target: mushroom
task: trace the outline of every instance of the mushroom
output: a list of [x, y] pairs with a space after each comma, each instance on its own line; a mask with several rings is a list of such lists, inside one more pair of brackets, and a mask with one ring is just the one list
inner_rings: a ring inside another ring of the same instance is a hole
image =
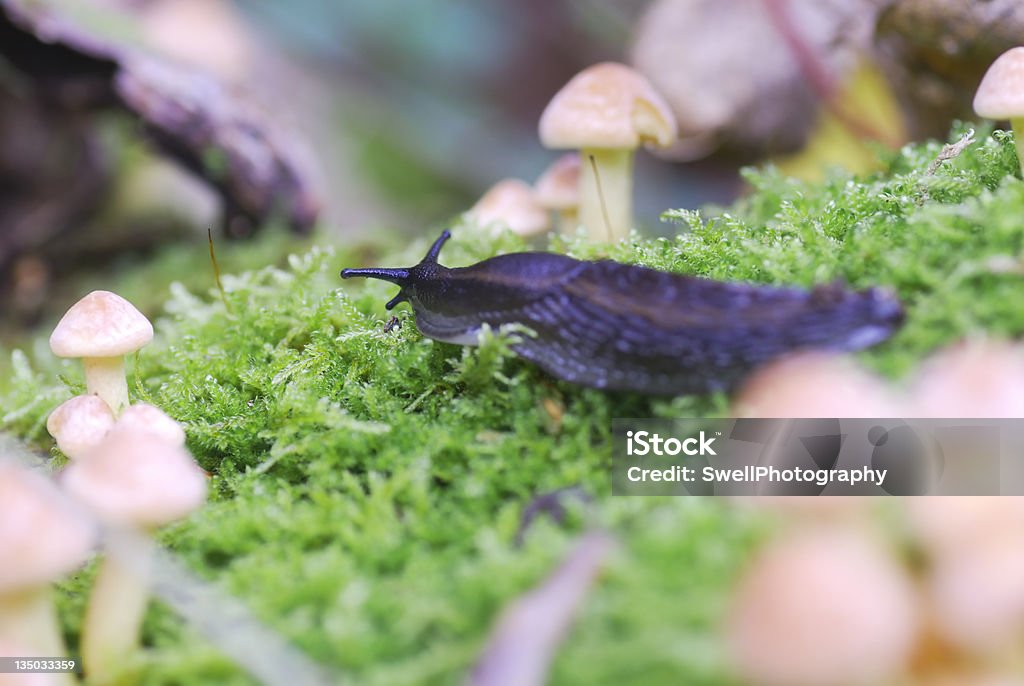
[[534, 183], [534, 191], [536, 199], [541, 206], [556, 213], [558, 227], [563, 235], [569, 235], [575, 232], [578, 220], [580, 169], [580, 157], [578, 153], [568, 153], [559, 157]]
[[80, 395], [65, 401], [50, 414], [47, 420], [47, 430], [56, 440], [61, 451], [71, 459], [76, 459], [100, 443], [109, 430], [114, 426], [115, 418], [109, 406], [98, 395]]
[[153, 437], [166, 444], [179, 447], [184, 446], [186, 438], [185, 433], [180, 424], [158, 408], [146, 403], [136, 403], [125, 409], [118, 419], [114, 427], [118, 431], [124, 430], [143, 431], [151, 433]]
[[130, 302], [111, 292], [99, 290], [85, 296], [67, 311], [51, 334], [50, 347], [54, 354], [60, 357], [83, 358], [87, 390], [90, 394], [95, 393], [106, 402], [116, 417], [129, 403], [123, 356], [140, 349], [153, 339], [153, 326]]
[[1024, 638], [1024, 552], [1022, 530], [1018, 523], [1017, 527], [1001, 526], [1002, 531], [990, 533], [968, 543], [952, 553], [945, 551], [933, 560], [927, 582], [936, 629], [949, 642], [979, 656], [1012, 656], [1018, 654], [1021, 642]]
[[[149, 534], [156, 528], [183, 518], [202, 505], [206, 494], [206, 477], [188, 452], [181, 447], [161, 442], [150, 431], [127, 427], [111, 431], [98, 447], [69, 466], [63, 473], [62, 482], [66, 490], [97, 514], [100, 520], [113, 528]], [[85, 669], [91, 679], [101, 683], [111, 679], [118, 666], [136, 646], [147, 600], [149, 583], [145, 569], [151, 558], [152, 538], [147, 536], [136, 536], [142, 543], [131, 559], [108, 554], [101, 564], [89, 602], [83, 629], [81, 651]]]
[[975, 112], [982, 117], [999, 120], [1008, 119], [1013, 132], [1019, 162], [1024, 168], [1024, 47], [1015, 47], [1005, 52], [996, 59], [985, 74], [976, 92], [973, 104]]
[[999, 340], [971, 340], [940, 351], [927, 360], [918, 372], [912, 388], [913, 403], [907, 416], [926, 418], [1017, 418], [1024, 416], [1024, 347]]
[[[0, 457], [0, 548], [3, 552], [3, 562], [0, 566], [0, 643], [16, 642], [24, 647], [26, 656], [55, 657], [65, 653], [49, 586], [51, 582], [77, 568], [88, 556], [95, 540], [95, 530], [75, 507], [60, 492], [50, 480], [8, 458]], [[64, 683], [73, 683], [69, 677]]]
[[585, 69], [570, 80], [552, 99], [542, 114], [539, 125], [540, 139], [546, 147], [556, 149], [577, 149], [581, 151], [580, 220], [593, 240], [603, 236], [612, 241], [627, 237], [632, 227], [632, 171], [634, 150], [643, 143], [667, 146], [676, 139], [676, 123], [671, 109], [646, 78], [623, 64], [605, 62]]
[[820, 352], [806, 352], [794, 354], [765, 366], [753, 374], [739, 391], [733, 403], [733, 415], [737, 417], [808, 418], [823, 418], [846, 417], [852, 418], [895, 417], [902, 416], [903, 399], [880, 379], [857, 366], [851, 358]]
[[[0, 671], [0, 686], [65, 686], [78, 683], [69, 678], [67, 674], [43, 672], [10, 672]], [[27, 648], [24, 643], [0, 640], [0, 657], [37, 657], [32, 655], [32, 651]]]
[[837, 527], [823, 527], [772, 543], [758, 557], [740, 585], [728, 624], [728, 644], [743, 682], [755, 685], [802, 686], [834, 686], [896, 682], [912, 656], [919, 614], [911, 581], [902, 568], [865, 534]]
[[481, 226], [499, 225], [505, 226], [515, 233], [527, 237], [542, 233], [550, 228], [550, 219], [545, 209], [539, 204], [532, 188], [526, 183], [518, 179], [506, 179], [499, 182], [489, 189], [466, 214]]

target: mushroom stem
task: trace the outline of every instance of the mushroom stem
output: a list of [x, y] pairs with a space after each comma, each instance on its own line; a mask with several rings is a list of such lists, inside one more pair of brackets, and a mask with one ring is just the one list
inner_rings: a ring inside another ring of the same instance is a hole
[[581, 154], [580, 195], [579, 218], [592, 241], [606, 240], [612, 242], [628, 237], [632, 224], [632, 189], [633, 149], [582, 149]]
[[87, 390], [91, 394], [96, 394], [107, 403], [116, 418], [129, 404], [126, 378], [123, 355], [115, 357], [96, 357], [83, 359]]
[[1016, 117], [1010, 119], [1010, 124], [1014, 134], [1014, 138], [1018, 159], [1024, 173], [1024, 117]]
[[[17, 592], [0, 595], [0, 643], [16, 643], [24, 646], [29, 652], [25, 657], [58, 657], [67, 655], [51, 596], [51, 589], [46, 586], [39, 588], [33, 588]], [[53, 674], [60, 679], [57, 683], [70, 685], [75, 683], [70, 674]]]
[[559, 210], [557, 212], [557, 227], [562, 236], [571, 236], [575, 235], [576, 230], [580, 222], [578, 208], [574, 208]]
[[111, 683], [130, 655], [136, 649], [148, 600], [150, 569], [152, 563], [154, 542], [147, 536], [133, 537], [133, 546], [128, 552], [130, 559], [124, 560], [124, 547], [119, 547], [116, 555], [107, 554], [102, 561], [90, 596], [82, 634], [81, 649], [83, 664], [90, 683], [101, 684]]

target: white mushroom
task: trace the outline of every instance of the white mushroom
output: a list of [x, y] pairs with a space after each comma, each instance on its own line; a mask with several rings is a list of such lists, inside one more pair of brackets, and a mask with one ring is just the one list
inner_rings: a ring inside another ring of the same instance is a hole
[[57, 357], [83, 358], [87, 389], [90, 394], [95, 393], [106, 402], [116, 416], [128, 405], [128, 394], [124, 366], [124, 356], [141, 348], [153, 339], [152, 324], [128, 301], [111, 292], [99, 290], [87, 295], [70, 308], [60, 321], [50, 337], [50, 348]]
[[1019, 161], [1024, 168], [1024, 47], [1015, 47], [1002, 54], [989, 68], [978, 87], [973, 104], [975, 112], [982, 117], [999, 120], [1009, 120], [1014, 136]]
[[[146, 430], [125, 428], [112, 430], [102, 444], [64, 470], [62, 482], [67, 491], [86, 505], [111, 527], [147, 532], [185, 517], [203, 504], [206, 493], [206, 477], [186, 450], [163, 442]], [[83, 630], [82, 649], [83, 664], [89, 677], [99, 682], [109, 680], [126, 657], [136, 646], [148, 596], [148, 579], [142, 570], [150, 556], [146, 549], [135, 553], [139, 560], [134, 565], [118, 556], [108, 555], [101, 564], [90, 599]], [[151, 545], [151, 539], [144, 537], [145, 545]]]
[[538, 202], [531, 187], [520, 179], [506, 179], [499, 182], [489, 189], [466, 214], [482, 227], [495, 225], [509, 228], [514, 233], [528, 237], [542, 233], [550, 229], [550, 219], [546, 211]]
[[902, 417], [903, 399], [880, 379], [857, 366], [851, 358], [824, 353], [810, 352], [794, 354], [765, 366], [753, 374], [739, 391], [733, 405], [734, 417], [800, 418], [866, 417]]
[[55, 439], [60, 450], [71, 459], [75, 459], [98, 445], [110, 429], [114, 426], [115, 418], [109, 406], [97, 395], [74, 396], [60, 405], [47, 418], [47, 430]]
[[897, 683], [912, 654], [918, 622], [918, 612], [910, 579], [895, 561], [865, 535], [837, 527], [823, 528], [773, 543], [759, 555], [739, 587], [728, 626], [728, 642], [736, 668], [746, 684], [770, 686], [850, 686], [875, 683]]
[[941, 351], [926, 361], [917, 375], [912, 390], [913, 402], [906, 416], [928, 418], [1017, 418], [1024, 417], [1024, 347], [994, 340], [977, 340], [965, 342]]
[[554, 211], [558, 218], [558, 227], [565, 236], [575, 232], [578, 220], [580, 173], [581, 163], [579, 153], [568, 153], [559, 157], [534, 183], [534, 193], [539, 204], [546, 209]]
[[180, 424], [158, 408], [146, 403], [136, 403], [125, 409], [117, 421], [114, 427], [117, 431], [126, 430], [135, 430], [148, 432], [163, 443], [173, 446], [185, 446], [186, 435]]
[[[65, 652], [48, 584], [80, 566], [88, 556], [95, 541], [95, 530], [77, 508], [65, 498], [49, 479], [9, 459], [0, 457], [0, 546], [3, 562], [0, 566], [0, 643], [15, 642], [25, 647], [27, 656], [63, 656]], [[70, 676], [61, 683], [72, 683]]]
[[585, 69], [570, 80], [552, 99], [543, 113], [539, 125], [540, 141], [550, 149], [580, 149], [582, 167], [580, 183], [580, 220], [592, 239], [618, 240], [627, 236], [632, 228], [632, 183], [634, 150], [642, 144], [669, 145], [676, 139], [676, 122], [671, 109], [646, 78], [624, 64], [605, 62]]

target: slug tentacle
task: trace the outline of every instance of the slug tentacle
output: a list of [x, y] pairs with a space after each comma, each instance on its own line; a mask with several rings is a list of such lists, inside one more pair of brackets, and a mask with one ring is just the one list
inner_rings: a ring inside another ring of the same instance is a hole
[[444, 230], [439, 237], [433, 244], [424, 258], [423, 262], [436, 264], [438, 261], [440, 252], [444, 245], [451, 236], [451, 232], [448, 230]]
[[391, 282], [396, 284], [402, 286], [406, 283], [409, 277], [409, 269], [368, 268], [361, 269], [343, 269], [340, 275], [344, 279], [356, 277], [374, 278]]
[[560, 379], [592, 387], [666, 394], [701, 392], [729, 389], [754, 368], [791, 351], [806, 348], [854, 350], [878, 343], [888, 337], [902, 321], [903, 311], [895, 297], [879, 290], [851, 291], [837, 283], [806, 290], [721, 282], [606, 261], [589, 262], [551, 253], [529, 252], [498, 256], [464, 268], [446, 268], [438, 263], [439, 252], [450, 235], [446, 230], [418, 265], [407, 269], [345, 269], [342, 277], [360, 276], [387, 280], [400, 286], [400, 293], [386, 304], [388, 309], [406, 300], [412, 306], [418, 328], [427, 338], [472, 345], [484, 323], [495, 329], [510, 322], [524, 325], [536, 333], [514, 345], [517, 353]]

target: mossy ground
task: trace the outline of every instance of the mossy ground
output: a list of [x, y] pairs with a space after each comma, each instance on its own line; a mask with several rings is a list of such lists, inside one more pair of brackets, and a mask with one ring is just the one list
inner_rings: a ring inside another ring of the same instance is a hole
[[[622, 546], [555, 662], [554, 683], [730, 683], [717, 632], [731, 585], [764, 527], [757, 517], [722, 502], [699, 499], [612, 498], [607, 474], [612, 417], [723, 413], [729, 402], [724, 395], [666, 400], [585, 390], [557, 382], [510, 355], [505, 338], [493, 336], [473, 350], [422, 339], [406, 313], [401, 327], [385, 333], [383, 304], [395, 289], [385, 283], [341, 283], [336, 276], [342, 266], [414, 264], [425, 251], [432, 234], [398, 251], [365, 246], [314, 250], [286, 264], [225, 276], [227, 309], [215, 291], [174, 286], [156, 322], [157, 339], [130, 363], [135, 398], [158, 405], [187, 426], [190, 448], [211, 476], [211, 503], [187, 522], [164, 533], [161, 540], [196, 573], [246, 603], [257, 616], [315, 660], [353, 681], [384, 684], [457, 683], [478, 654], [499, 608], [548, 574], [584, 526], [599, 524], [616, 534]], [[611, 247], [553, 239], [553, 249], [723, 279], [808, 286], [841, 278], [855, 287], [887, 286], [907, 305], [907, 323], [892, 340], [860, 355], [862, 361], [895, 379], [933, 350], [969, 335], [1024, 335], [1024, 277], [990, 262], [1024, 259], [1024, 190], [1010, 136], [985, 132], [961, 155], [927, 174], [942, 145], [918, 144], [887, 156], [884, 171], [861, 179], [836, 172], [820, 185], [803, 184], [766, 170], [747, 174], [754, 192], [727, 211], [670, 211], [681, 232], [675, 239], [636, 239]], [[144, 684], [245, 683], [243, 671], [158, 604], [147, 617], [144, 653], [133, 674]], [[41, 340], [29, 353], [15, 353], [2, 404], [3, 428], [41, 451], [51, 450], [43, 423], [50, 409], [83, 387], [78, 365], [53, 360]], [[578, 485], [595, 498], [561, 525], [544, 518], [514, 546], [523, 509], [537, 494]], [[514, 236], [492, 241], [461, 225], [442, 257], [456, 266], [525, 246]], [[61, 586], [62, 616], [74, 641], [91, 569]], [[159, 258], [136, 278], [150, 287], [166, 276], [181, 255]]]

